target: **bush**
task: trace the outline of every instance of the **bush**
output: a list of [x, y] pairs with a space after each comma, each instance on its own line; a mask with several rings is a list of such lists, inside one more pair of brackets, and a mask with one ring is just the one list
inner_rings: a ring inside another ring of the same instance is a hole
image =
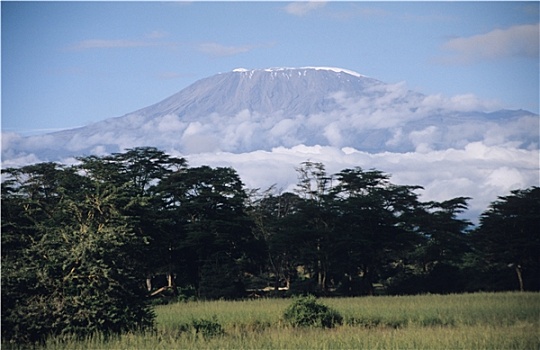
[[[145, 277], [142, 257], [145, 251], [145, 237], [139, 234], [130, 218], [124, 216], [116, 206], [124, 194], [112, 186], [96, 184], [95, 188], [83, 186], [81, 192], [71, 197], [66, 187], [51, 195], [56, 202], [37, 199], [12, 202], [11, 210], [19, 212], [24, 220], [25, 230], [18, 230], [20, 218], [2, 216], [2, 249], [7, 238], [11, 239], [11, 251], [2, 251], [1, 261], [2, 267], [1, 281], [2, 289], [1, 332], [3, 341], [29, 347], [34, 343], [44, 343], [48, 337], [83, 338], [99, 333], [110, 335], [153, 328], [154, 314], [148, 303], [147, 293], [141, 282]], [[36, 208], [22, 213], [26, 201]], [[4, 225], [15, 228], [5, 236]], [[69, 181], [77, 182], [78, 178], [69, 178]]]
[[312, 327], [331, 328], [342, 323], [343, 317], [336, 311], [323, 304], [319, 304], [314, 296], [307, 296], [305, 297], [297, 297], [294, 301], [285, 311], [283, 316], [285, 322], [295, 327]]
[[224, 334], [224, 331], [220, 323], [218, 323], [215, 317], [211, 320], [203, 319], [193, 319], [191, 322], [191, 326], [194, 330], [196, 334], [201, 334], [204, 338], [209, 337], [216, 336]]

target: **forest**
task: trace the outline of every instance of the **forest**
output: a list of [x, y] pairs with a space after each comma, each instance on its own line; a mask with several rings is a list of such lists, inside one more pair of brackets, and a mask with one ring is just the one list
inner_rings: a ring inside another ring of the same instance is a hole
[[141, 147], [110, 155], [81, 157], [75, 165], [43, 163], [2, 170], [1, 254], [2, 272], [2, 339], [20, 342], [36, 342], [48, 335], [73, 334], [83, 336], [93, 332], [116, 333], [152, 327], [154, 318], [152, 303], [191, 299], [199, 300], [280, 297], [302, 294], [333, 296], [392, 295], [514, 290], [540, 291], [540, 187], [532, 187], [503, 194], [483, 212], [476, 227], [462, 217], [468, 206], [466, 197], [450, 198], [441, 202], [421, 202], [418, 192], [421, 186], [393, 184], [388, 174], [375, 169], [350, 168], [329, 175], [322, 163], [306, 161], [297, 167], [298, 181], [295, 192], [282, 192], [272, 186], [266, 189], [246, 189], [234, 168], [190, 167], [185, 159], [173, 157], [153, 147]]

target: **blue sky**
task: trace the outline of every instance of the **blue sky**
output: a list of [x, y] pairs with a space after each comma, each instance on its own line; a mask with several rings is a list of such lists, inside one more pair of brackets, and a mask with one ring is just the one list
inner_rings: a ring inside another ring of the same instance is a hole
[[390, 83], [405, 82], [410, 89], [429, 94], [441, 94], [448, 97], [471, 94], [487, 109], [524, 109], [539, 113], [539, 73], [538, 42], [539, 2], [318, 2], [314, 3], [264, 2], [2, 2], [2, 130], [26, 135], [85, 125], [97, 121], [126, 114], [160, 101], [201, 78], [240, 67], [251, 68], [314, 66], [342, 67]]

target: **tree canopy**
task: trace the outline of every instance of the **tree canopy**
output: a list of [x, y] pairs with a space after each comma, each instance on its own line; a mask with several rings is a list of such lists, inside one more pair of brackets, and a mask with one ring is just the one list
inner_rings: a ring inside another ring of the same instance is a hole
[[512, 191], [510, 195], [501, 197], [492, 203], [488, 209], [481, 215], [479, 228], [474, 232], [474, 242], [477, 250], [481, 255], [485, 266], [495, 266], [502, 270], [511, 269], [516, 272], [516, 284], [521, 291], [528, 289], [540, 290], [540, 187], [533, 187], [528, 189]]
[[246, 188], [233, 168], [189, 167], [185, 159], [170, 156], [150, 146], [101, 157], [93, 156], [80, 158], [77, 164], [69, 166], [52, 163], [43, 163], [2, 170], [2, 335], [4, 339], [19, 342], [40, 342], [50, 335], [85, 336], [94, 332], [109, 334], [151, 327], [154, 316], [149, 303], [191, 296], [204, 299], [238, 298], [272, 289], [272, 293], [338, 295], [444, 293], [483, 290], [540, 290], [540, 237], [537, 229], [540, 225], [540, 188], [519, 189], [495, 201], [481, 216], [479, 226], [475, 228], [461, 216], [467, 209], [468, 197], [450, 198], [441, 202], [420, 200], [421, 186], [392, 184], [390, 175], [375, 169], [349, 168], [330, 175], [322, 163], [306, 161], [298, 166], [298, 184], [295, 192], [279, 192], [274, 185], [265, 190]]

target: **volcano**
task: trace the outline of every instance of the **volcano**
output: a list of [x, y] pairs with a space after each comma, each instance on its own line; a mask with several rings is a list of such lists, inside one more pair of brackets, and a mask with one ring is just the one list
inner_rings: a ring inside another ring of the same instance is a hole
[[104, 155], [130, 148], [150, 146], [187, 159], [190, 165], [230, 166], [236, 170], [248, 188], [266, 188], [272, 185], [291, 192], [298, 180], [294, 168], [306, 160], [323, 162], [331, 174], [350, 167], [374, 168], [391, 174], [394, 183], [419, 185], [425, 188], [421, 195], [426, 200], [443, 200], [459, 196], [472, 197], [469, 218], [477, 218], [497, 196], [508, 194], [510, 190], [538, 186], [539, 156], [539, 116], [524, 110], [489, 110], [472, 95], [453, 96], [427, 95], [409, 90], [404, 83], [389, 84], [346, 69], [327, 67], [305, 67], [301, 68], [237, 69], [202, 79], [160, 102], [120, 117], [106, 119], [84, 127], [48, 134], [24, 137], [13, 134], [2, 134], [2, 166], [19, 166], [44, 161], [74, 163], [77, 156]]
[[315, 146], [349, 147], [366, 152], [408, 152], [464, 148], [470, 142], [504, 140], [525, 149], [538, 145], [538, 115], [522, 110], [487, 112], [470, 108], [467, 97], [449, 99], [439, 96], [428, 96], [407, 89], [404, 84], [388, 84], [349, 70], [330, 67], [304, 67], [300, 68], [239, 69], [202, 79], [160, 102], [120, 117], [110, 118], [84, 127], [38, 136], [8, 138], [2, 158], [27, 157], [53, 161], [67, 157], [109, 153], [140, 146], [151, 146], [184, 154], [194, 154], [210, 152], [226, 152], [239, 153], [300, 145]]

